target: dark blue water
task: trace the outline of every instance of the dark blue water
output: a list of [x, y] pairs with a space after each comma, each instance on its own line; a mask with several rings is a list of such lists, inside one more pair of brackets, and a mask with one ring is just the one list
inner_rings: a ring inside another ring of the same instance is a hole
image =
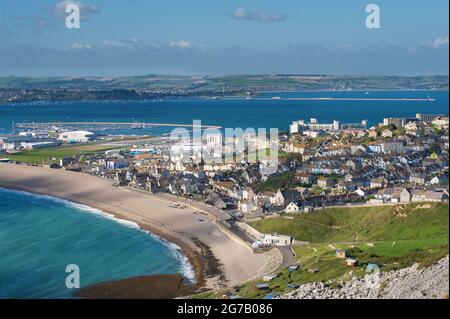
[[181, 273], [192, 278], [192, 270], [184, 257], [176, 246], [169, 244], [138, 229], [131, 223], [120, 222], [87, 207], [50, 197], [0, 189], [0, 298], [70, 298], [73, 290], [66, 288], [65, 281], [68, 274], [65, 272], [67, 264], [75, 264], [79, 266], [81, 287], [104, 281], [116, 280], [140, 275]]
[[[258, 128], [266, 128], [275, 127], [281, 130], [288, 130], [289, 125], [293, 120], [315, 118], [322, 122], [329, 122], [336, 120], [346, 123], [359, 122], [364, 119], [368, 120], [370, 126], [382, 122], [383, 117], [414, 117], [416, 113], [441, 113], [448, 114], [449, 97], [447, 91], [378, 91], [366, 93], [354, 92], [288, 92], [284, 93], [270, 92], [264, 94], [265, 97], [279, 96], [284, 97], [335, 97], [368, 98], [435, 98], [435, 101], [354, 101], [316, 101], [221, 99], [215, 100], [207, 99], [175, 99], [159, 101], [95, 102], [90, 103], [82, 102], [46, 103], [40, 104], [0, 105], [0, 128], [5, 133], [11, 131], [12, 122], [85, 121], [149, 122], [166, 123], [191, 124], [194, 119], [201, 120], [203, 124], [218, 125], [225, 127]], [[128, 134], [161, 134], [170, 132], [172, 128], [159, 128], [144, 130], [131, 130], [120, 132]]]

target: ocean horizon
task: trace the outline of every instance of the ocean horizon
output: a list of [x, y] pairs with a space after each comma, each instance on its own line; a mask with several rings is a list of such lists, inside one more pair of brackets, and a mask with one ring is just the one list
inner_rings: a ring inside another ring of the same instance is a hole
[[0, 188], [0, 200], [2, 204], [0, 215], [0, 298], [71, 298], [75, 290], [66, 288], [65, 281], [69, 273], [65, 272], [67, 264], [77, 264], [80, 269], [80, 289], [96, 283], [124, 279], [136, 276], [164, 274], [180, 274], [193, 283], [196, 280], [192, 266], [179, 247], [139, 228], [136, 223], [116, 218], [112, 215], [87, 206], [50, 196]]

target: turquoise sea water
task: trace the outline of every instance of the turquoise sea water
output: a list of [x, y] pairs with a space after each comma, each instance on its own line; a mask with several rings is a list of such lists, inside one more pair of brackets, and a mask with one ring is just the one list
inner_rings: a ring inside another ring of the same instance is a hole
[[79, 266], [81, 287], [104, 281], [117, 280], [139, 275], [180, 273], [194, 280], [192, 269], [179, 248], [136, 228], [134, 223], [116, 220], [109, 216], [86, 206], [75, 204], [47, 196], [38, 196], [27, 193], [0, 189], [0, 298], [70, 298], [74, 290], [65, 288], [65, 279], [69, 274], [65, 272], [67, 264], [75, 264]]
[[[439, 113], [448, 114], [448, 108], [449, 102], [448, 91], [385, 91], [363, 92], [352, 91], [350, 92], [267, 92], [262, 95], [268, 100], [244, 99], [177, 99], [145, 101], [97, 102], [61, 102], [32, 104], [0, 105], [0, 134], [10, 132], [13, 122], [88, 121], [145, 122], [191, 124], [193, 120], [201, 120], [203, 124], [234, 128], [278, 128], [282, 131], [287, 131], [292, 121], [302, 119], [316, 118], [321, 122], [330, 122], [334, 120], [339, 120], [343, 123], [355, 123], [367, 118], [370, 126], [382, 122], [384, 117], [414, 117], [416, 113]], [[302, 101], [288, 100], [271, 100], [273, 96], [287, 97], [328, 98], [332, 97], [345, 98], [434, 98], [436, 101], [347, 101], [325, 100]], [[147, 130], [132, 130], [116, 133], [133, 134], [153, 134], [158, 135], [169, 132], [173, 129], [161, 127]]]

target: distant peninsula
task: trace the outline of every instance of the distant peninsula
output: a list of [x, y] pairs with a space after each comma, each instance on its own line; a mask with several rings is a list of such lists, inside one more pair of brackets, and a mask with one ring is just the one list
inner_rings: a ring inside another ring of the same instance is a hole
[[280, 74], [268, 75], [200, 76], [157, 75], [151, 74], [140, 76], [108, 77], [28, 77], [8, 76], [0, 77], [0, 103], [13, 103], [47, 101], [66, 101], [127, 100], [159, 99], [183, 97], [198, 97], [217, 98], [229, 96], [239, 96], [243, 97], [256, 96], [259, 92], [270, 91], [360, 91], [387, 90], [448, 90], [449, 75], [427, 76], [367, 76], [307, 75]]

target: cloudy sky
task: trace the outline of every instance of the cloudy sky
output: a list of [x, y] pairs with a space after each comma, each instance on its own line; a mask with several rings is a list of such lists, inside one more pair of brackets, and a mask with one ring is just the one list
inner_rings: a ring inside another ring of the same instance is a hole
[[[448, 36], [448, 0], [242, 0], [90, 0], [68, 1], [46, 0], [0, 0], [0, 75], [65, 75], [69, 76], [88, 75], [136, 75], [154, 73], [168, 74], [213, 75], [262, 73], [403, 75], [448, 74], [449, 41]], [[78, 3], [81, 11], [80, 29], [68, 29], [65, 25], [65, 8], [68, 2]], [[366, 29], [366, 6], [371, 3], [377, 3], [381, 10], [381, 29]]]

